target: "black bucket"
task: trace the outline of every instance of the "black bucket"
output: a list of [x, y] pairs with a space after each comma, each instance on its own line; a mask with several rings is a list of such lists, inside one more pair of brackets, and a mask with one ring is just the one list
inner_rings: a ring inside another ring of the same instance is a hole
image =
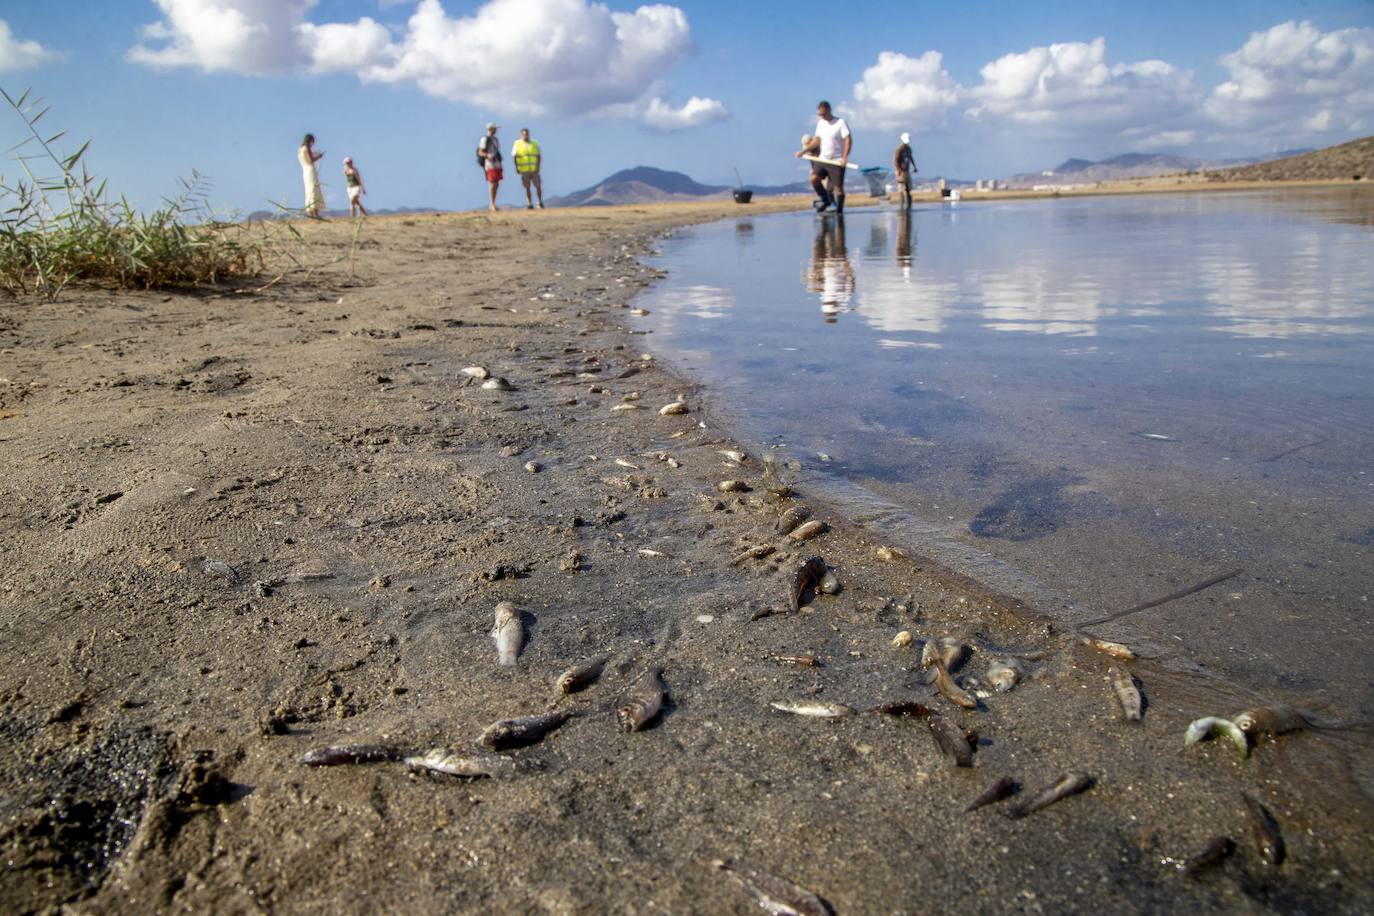
[[751, 202], [753, 191], [744, 189], [737, 189], [733, 191], [733, 196], [736, 203], [741, 204], [747, 204]]

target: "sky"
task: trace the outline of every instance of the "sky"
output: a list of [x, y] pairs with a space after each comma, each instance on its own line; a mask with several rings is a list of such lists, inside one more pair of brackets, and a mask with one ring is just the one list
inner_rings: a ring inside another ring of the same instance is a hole
[[[545, 194], [564, 194], [636, 164], [678, 170], [711, 184], [778, 185], [805, 177], [792, 152], [814, 126], [816, 101], [827, 98], [852, 126], [858, 165], [888, 164], [902, 131], [910, 131], [920, 173], [969, 179], [1048, 169], [1069, 157], [1097, 159], [1132, 151], [1235, 158], [1374, 135], [1374, 1], [1062, 0], [1053, 4], [919, 0], [861, 5], [803, 0], [685, 1], [638, 6], [624, 0], [71, 0], [7, 0], [0, 4], [0, 86], [13, 95], [28, 88], [52, 108], [43, 126], [69, 130], [66, 150], [89, 138], [88, 167], [138, 206], [154, 206], [194, 169], [210, 177], [215, 206], [241, 212], [304, 203], [295, 150], [307, 130], [317, 135], [327, 204], [343, 206], [342, 156], [354, 157], [375, 207], [473, 208], [485, 203], [485, 186], [473, 154], [487, 120], [497, 121], [506, 149], [525, 125], [543, 146]], [[0, 110], [0, 140], [9, 148], [25, 135], [18, 115]], [[506, 182], [499, 202], [517, 204], [518, 182]], [[19, 167], [7, 157], [0, 172], [11, 183]]]

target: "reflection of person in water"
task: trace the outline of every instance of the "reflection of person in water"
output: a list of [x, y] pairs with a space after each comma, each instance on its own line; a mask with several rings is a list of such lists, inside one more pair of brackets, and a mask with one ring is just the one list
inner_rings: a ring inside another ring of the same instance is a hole
[[915, 238], [912, 230], [911, 213], [908, 209], [902, 209], [897, 214], [898, 223], [897, 232], [897, 242], [895, 251], [896, 263], [902, 268], [903, 276], [909, 279], [911, 268], [915, 255]]
[[855, 287], [855, 276], [847, 255], [843, 215], [820, 220], [817, 227], [811, 259], [804, 277], [804, 286], [808, 291], [819, 294], [822, 314], [827, 323], [835, 323], [841, 311], [849, 310]]

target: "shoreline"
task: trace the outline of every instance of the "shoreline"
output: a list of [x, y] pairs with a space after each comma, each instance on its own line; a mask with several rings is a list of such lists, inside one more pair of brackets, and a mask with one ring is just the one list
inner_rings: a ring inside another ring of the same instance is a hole
[[[1374, 856], [1370, 804], [1337, 754], [1347, 737], [1300, 734], [1260, 743], [1247, 763], [1218, 741], [1180, 751], [1183, 726], [1202, 711], [1230, 714], [1184, 676], [1133, 663], [1150, 704], [1139, 726], [1115, 720], [1103, 676], [1113, 660], [1069, 640], [996, 596], [937, 575], [919, 559], [877, 560], [878, 536], [799, 492], [833, 530], [802, 545], [772, 531], [779, 506], [762, 495], [759, 449], [717, 428], [709, 391], [642, 358], [627, 308], [658, 273], [637, 260], [663, 231], [694, 221], [801, 209], [796, 199], [753, 202], [394, 217], [365, 224], [354, 279], [340, 265], [255, 295], [71, 292], [61, 302], [0, 305], [0, 444], [14, 473], [0, 530], [12, 577], [0, 600], [0, 690], [9, 727], [0, 747], [0, 783], [11, 798], [0, 839], [17, 878], [0, 898], [17, 910], [81, 899], [91, 912], [144, 908], [253, 909], [750, 912], [755, 904], [702, 862], [731, 856], [821, 894], [840, 912], [900, 911], [902, 900], [970, 894], [988, 911], [1058, 908], [1357, 909], [1374, 899], [1357, 874]], [[514, 779], [467, 780], [409, 774], [398, 764], [309, 769], [297, 762], [307, 748], [354, 740], [418, 750], [465, 743], [495, 719], [548, 709], [551, 679], [578, 659], [611, 653], [602, 681], [556, 704], [576, 716], [546, 740], [511, 756], [543, 767]], [[990, 658], [1044, 652], [1018, 688], [961, 711], [920, 683], [919, 642], [954, 635], [976, 647], [960, 676], [982, 679]], [[808, 698], [865, 706], [915, 699], [979, 734], [973, 769], [948, 767], [924, 723], [861, 714], [830, 723], [774, 713], [766, 701]], [[1031, 792], [1069, 770], [1092, 774], [1094, 788], [1020, 822], [962, 808], [993, 778], [1011, 773]], [[629, 735], [616, 730], [613, 708], [646, 664], [663, 663], [670, 701], [653, 728]], [[784, 598], [786, 576], [810, 553], [823, 555], [844, 584], [838, 595], [810, 597], [802, 612], [749, 619]], [[1281, 824], [1291, 857], [1279, 870], [1259, 863], [1239, 793], [1259, 796]], [[527, 610], [525, 650], [514, 670], [498, 669], [488, 631], [499, 600]], [[1190, 856], [1221, 830], [1241, 847], [1231, 861], [1197, 882], [1160, 860]], [[349, 223], [301, 225], [307, 243], [324, 257], [348, 250]], [[509, 379], [514, 391], [486, 391], [460, 372], [475, 364]], [[755, 543], [776, 547], [773, 556], [731, 567], [727, 560]], [[793, 669], [775, 657], [812, 653], [823, 666]], [[745, 479], [752, 492], [719, 493], [722, 479]], [[657, 413], [684, 394], [689, 414]], [[752, 455], [741, 466], [718, 454], [735, 448]], [[918, 637], [911, 647], [890, 644], [903, 629]], [[71, 830], [79, 814], [102, 829]]]

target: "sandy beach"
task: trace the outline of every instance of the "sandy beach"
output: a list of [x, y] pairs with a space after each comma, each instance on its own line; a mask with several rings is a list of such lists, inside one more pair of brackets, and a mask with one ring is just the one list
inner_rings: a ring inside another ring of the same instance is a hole
[[[838, 913], [916, 913], [949, 905], [983, 912], [1364, 911], [1374, 908], [1368, 731], [1305, 731], [1259, 740], [1246, 760], [1224, 738], [1182, 746], [1189, 721], [1251, 706], [1243, 688], [1104, 654], [1040, 613], [916, 557], [883, 552], [884, 535], [799, 487], [789, 500], [766, 492], [760, 444], [735, 437], [707, 379], [687, 379], [650, 356], [632, 298], [657, 275], [640, 261], [672, 227], [741, 214], [733, 202], [378, 218], [354, 235], [346, 221], [299, 225], [316, 272], [229, 289], [182, 293], [69, 291], [57, 302], [0, 300], [0, 452], [6, 472], [0, 514], [0, 843], [6, 870], [0, 903], [7, 912], [248, 912], [755, 913], [759, 904], [711, 862], [730, 858], [813, 891]], [[467, 778], [412, 771], [398, 760], [305, 767], [306, 751], [343, 743], [387, 746], [395, 755], [468, 748], [490, 723], [554, 709], [572, 716], [540, 741], [500, 754], [521, 764], [510, 776]], [[973, 650], [954, 674], [978, 705], [963, 709], [924, 681], [922, 644], [953, 636]], [[643, 731], [622, 732], [615, 711], [652, 665], [662, 665], [665, 706]], [[972, 767], [955, 767], [933, 740], [929, 719], [870, 711], [897, 702], [921, 704], [972, 738]], [[490, 630], [500, 601], [523, 610], [523, 645], [515, 667], [500, 668]], [[836, 572], [838, 594], [806, 588], [799, 612], [787, 612], [790, 578], [814, 554]], [[1067, 773], [1089, 777], [1088, 789], [1018, 820], [1003, 815]], [[1143, 721], [1124, 721], [1107, 673], [1128, 668], [1146, 697]], [[1247, 794], [1267, 809], [1286, 846], [1282, 865], [1264, 862]], [[778, 534], [778, 515], [800, 504], [829, 528], [805, 543]], [[566, 697], [553, 681], [573, 664], [609, 654], [600, 679]], [[1236, 841], [1232, 856], [1194, 877], [1179, 867], [1221, 834]], [[988, 689], [990, 661], [1020, 657], [1023, 679], [1006, 694]], [[855, 712], [829, 720], [778, 712], [772, 701], [842, 704]], [[977, 794], [1004, 775], [1022, 787], [1011, 799], [966, 813]], [[749, 215], [807, 207], [804, 198], [756, 200]], [[470, 366], [509, 383], [487, 388]], [[730, 562], [754, 546], [768, 555]]]

